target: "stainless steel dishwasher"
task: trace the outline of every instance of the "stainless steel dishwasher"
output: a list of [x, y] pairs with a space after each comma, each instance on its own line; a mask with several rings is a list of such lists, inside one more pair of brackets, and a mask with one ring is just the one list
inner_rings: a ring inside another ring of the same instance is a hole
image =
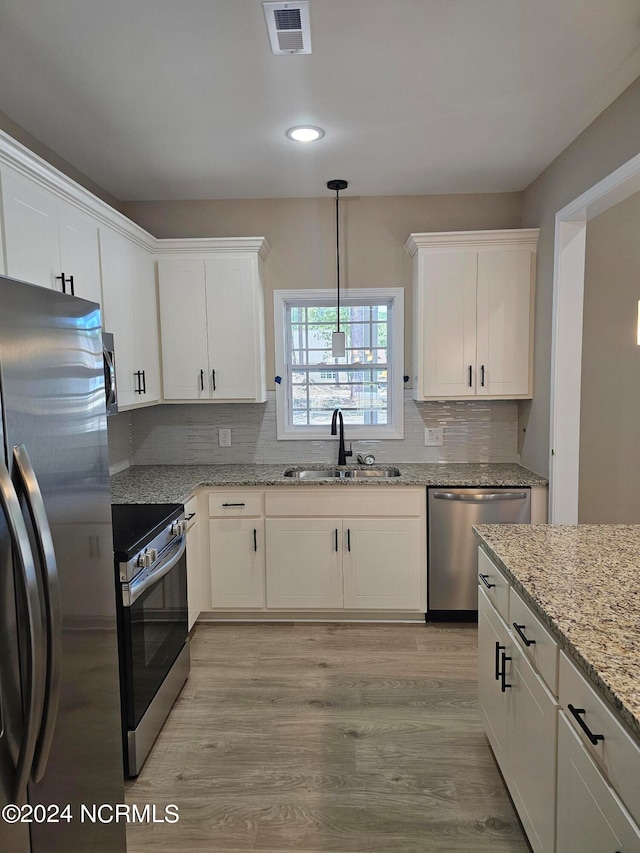
[[530, 523], [530, 487], [512, 488], [428, 488], [428, 620], [473, 618], [477, 611], [477, 541], [471, 525], [501, 523]]

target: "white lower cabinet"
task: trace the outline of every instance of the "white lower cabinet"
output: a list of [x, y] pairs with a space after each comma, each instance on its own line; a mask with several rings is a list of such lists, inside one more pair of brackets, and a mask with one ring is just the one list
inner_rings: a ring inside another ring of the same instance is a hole
[[479, 590], [478, 615], [478, 693], [479, 709], [486, 733], [499, 766], [506, 781], [510, 778], [509, 767], [507, 761], [507, 727], [509, 716], [509, 705], [511, 694], [503, 683], [507, 676], [506, 666], [510, 663], [512, 652], [511, 638], [506, 625], [482, 588]]
[[640, 811], [640, 795], [637, 782], [640, 768], [640, 747], [586, 676], [564, 652], [559, 653], [558, 644], [529, 605], [481, 548], [479, 554], [478, 694], [480, 711], [487, 736], [533, 851], [571, 853], [640, 853], [640, 831], [637, 822]]
[[204, 570], [202, 532], [203, 525], [199, 517], [197, 497], [192, 497], [185, 505], [185, 514], [187, 525], [187, 587], [188, 609], [188, 629], [191, 630], [203, 608], [203, 597], [202, 582]]
[[289, 609], [330, 609], [343, 607], [342, 563], [342, 519], [336, 518], [283, 518], [271, 519], [266, 520], [267, 562], [267, 607]]
[[324, 487], [210, 489], [206, 495], [209, 510], [210, 606], [213, 611], [231, 608], [248, 611], [340, 611], [425, 613], [426, 600], [426, 491], [420, 488], [338, 488]]
[[348, 609], [364, 609], [371, 610], [394, 609], [419, 610], [421, 606], [421, 585], [423, 570], [421, 563], [421, 544], [424, 537], [421, 519], [376, 518], [372, 519], [344, 519], [343, 524], [343, 555], [344, 607]]
[[[481, 585], [479, 589], [478, 620], [478, 691], [480, 712], [489, 741], [534, 853], [553, 853], [555, 846], [557, 721], [558, 705], [555, 696], [529, 661], [522, 638], [524, 630], [520, 621], [522, 635], [515, 630], [511, 616], [516, 593], [511, 589], [501, 599], [506, 621], [498, 611]], [[506, 580], [498, 568], [482, 553], [481, 574], [503, 585]], [[518, 610], [525, 628], [531, 629], [531, 613]], [[556, 665], [549, 670], [557, 673], [557, 645], [555, 651]]]
[[563, 713], [559, 715], [558, 737], [557, 828], [556, 853], [584, 853], [590, 851], [629, 853], [640, 851], [640, 831], [614, 791], [608, 784]]
[[211, 607], [262, 608], [265, 602], [264, 579], [264, 521], [260, 518], [217, 518], [209, 520], [209, 531], [211, 574]]
[[509, 777], [511, 794], [532, 847], [534, 851], [553, 851], [555, 842], [556, 776], [556, 749], [558, 704], [520, 649], [514, 645], [508, 676], [510, 699], [508, 726]]

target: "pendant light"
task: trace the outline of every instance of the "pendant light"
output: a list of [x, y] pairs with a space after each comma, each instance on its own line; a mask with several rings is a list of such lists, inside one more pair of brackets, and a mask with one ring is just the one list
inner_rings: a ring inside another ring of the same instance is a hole
[[337, 329], [332, 336], [332, 357], [337, 358], [344, 358], [346, 353], [345, 342], [345, 333], [340, 331], [340, 256], [339, 233], [339, 192], [347, 188], [349, 183], [345, 180], [339, 179], [328, 180], [327, 187], [328, 189], [336, 192], [336, 269], [337, 291]]

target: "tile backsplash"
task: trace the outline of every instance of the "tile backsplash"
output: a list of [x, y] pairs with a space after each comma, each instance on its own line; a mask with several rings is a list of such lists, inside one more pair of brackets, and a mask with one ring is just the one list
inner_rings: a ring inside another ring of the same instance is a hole
[[[160, 405], [111, 416], [108, 420], [110, 463], [113, 472], [129, 463], [140, 465], [159, 464], [282, 463], [335, 461], [337, 454], [336, 440], [280, 441], [276, 439], [276, 418], [275, 392], [269, 392], [267, 404]], [[517, 462], [517, 401], [430, 402], [417, 403], [405, 392], [405, 436], [403, 440], [357, 441], [353, 443], [354, 453], [363, 452], [373, 453], [379, 462]], [[424, 427], [443, 427], [444, 443], [442, 447], [424, 447]], [[219, 428], [231, 428], [232, 447], [218, 447]], [[348, 426], [345, 437], [349, 443]]]

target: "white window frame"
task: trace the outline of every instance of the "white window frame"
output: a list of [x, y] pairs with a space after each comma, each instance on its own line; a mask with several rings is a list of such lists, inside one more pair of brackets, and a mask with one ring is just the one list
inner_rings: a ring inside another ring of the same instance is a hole
[[[386, 425], [345, 425], [347, 441], [385, 439], [404, 439], [404, 288], [364, 288], [349, 291], [347, 299], [377, 300], [391, 302], [391, 317], [388, 327], [388, 359], [387, 394], [389, 421]], [[329, 438], [329, 426], [295, 426], [290, 423], [290, 410], [289, 375], [286, 357], [287, 323], [286, 319], [287, 305], [294, 303], [309, 304], [317, 300], [319, 304], [331, 298], [331, 292], [324, 289], [274, 290], [274, 334], [276, 375], [282, 379], [276, 386], [276, 432], [278, 440], [316, 440]], [[332, 370], [334, 365], [328, 366], [326, 370]]]

